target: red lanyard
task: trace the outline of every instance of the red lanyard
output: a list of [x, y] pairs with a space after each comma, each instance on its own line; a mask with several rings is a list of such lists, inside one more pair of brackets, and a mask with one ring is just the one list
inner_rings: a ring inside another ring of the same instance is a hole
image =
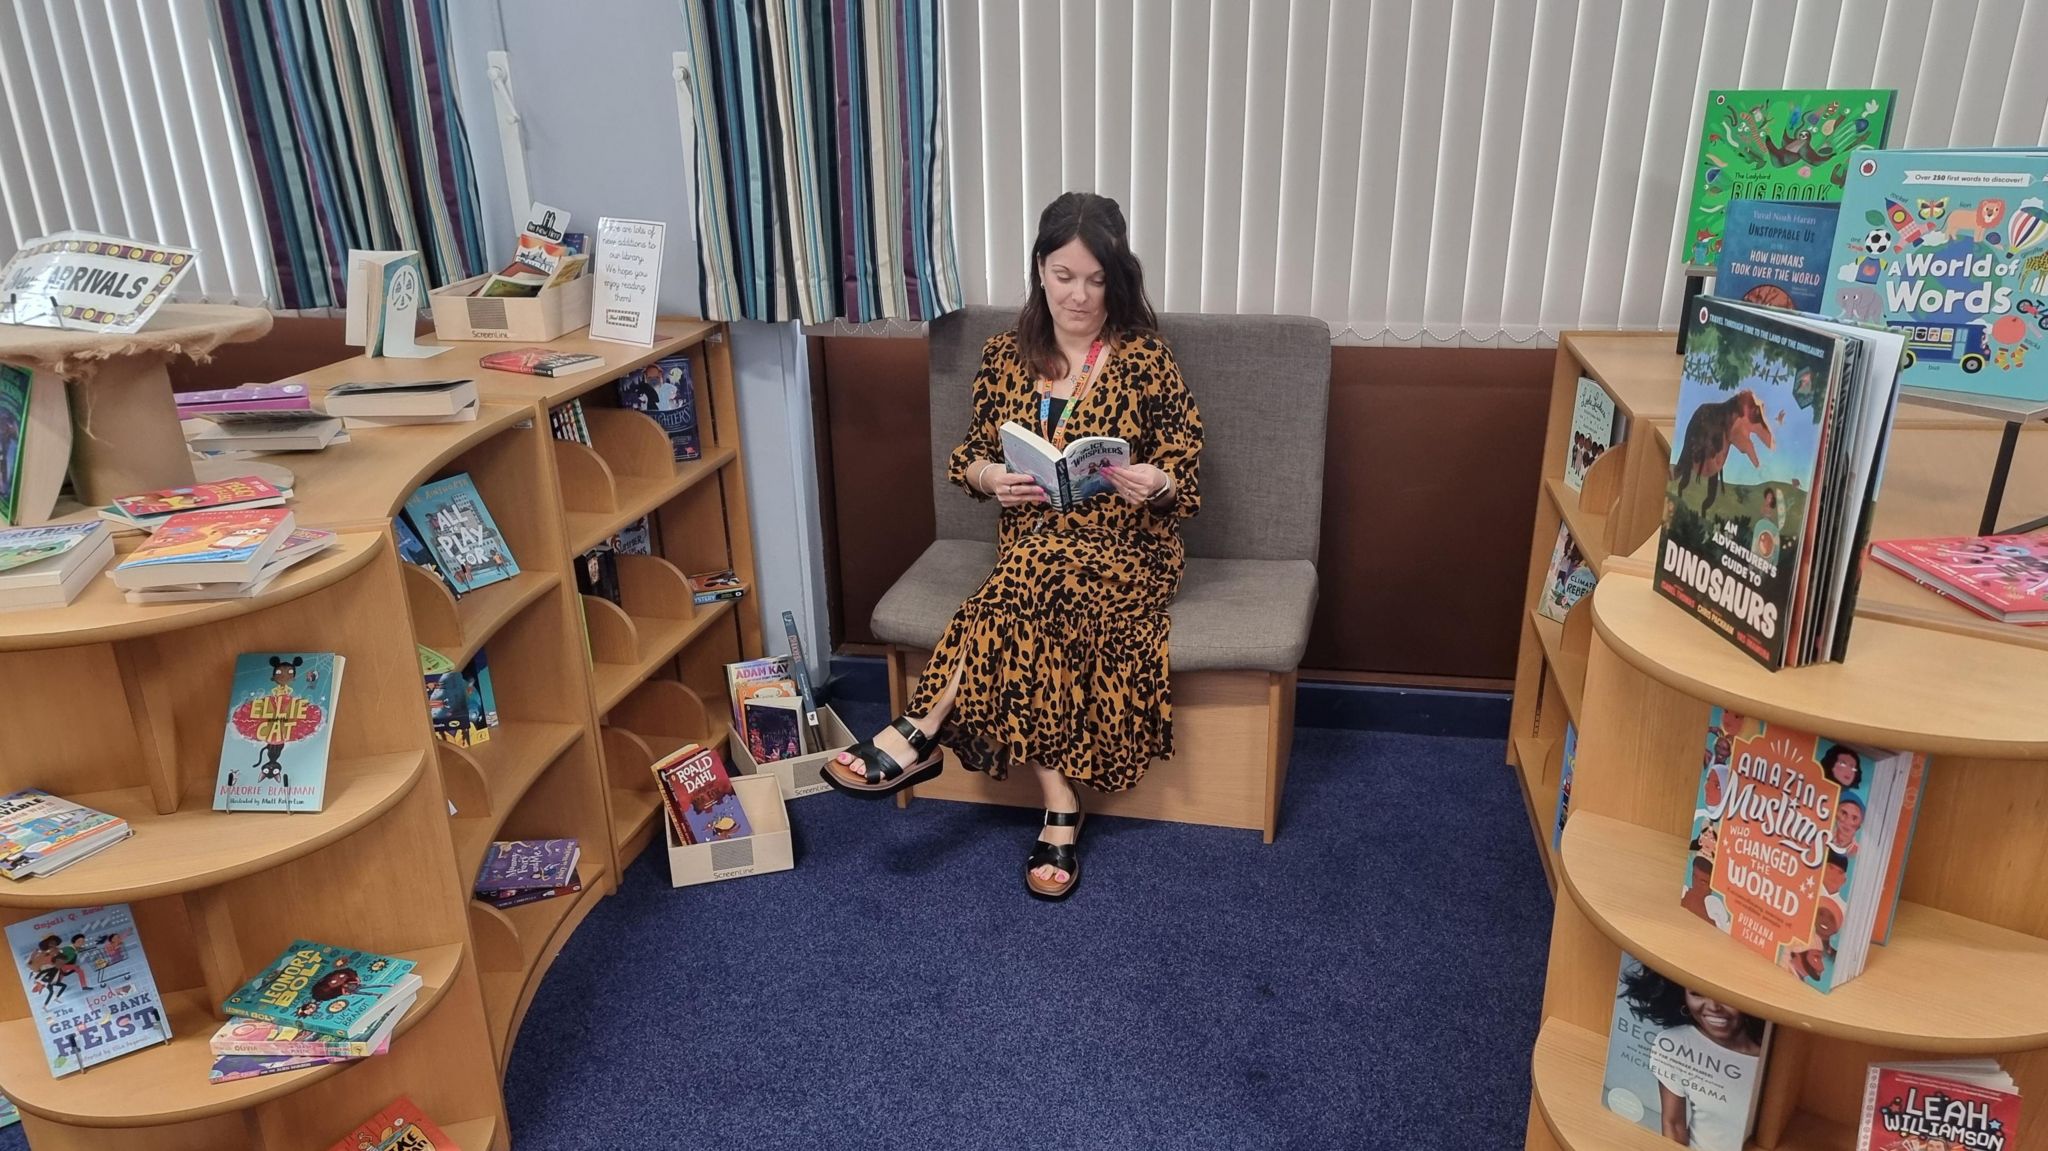
[[1043, 434], [1057, 448], [1065, 448], [1063, 427], [1073, 411], [1085, 396], [1091, 384], [1098, 357], [1103, 347], [1103, 341], [1098, 338], [1092, 342], [1073, 391], [1062, 410], [1057, 423], [1053, 422], [1051, 415], [1052, 382], [1042, 379], [1038, 382], [1039, 402], [1039, 420]]

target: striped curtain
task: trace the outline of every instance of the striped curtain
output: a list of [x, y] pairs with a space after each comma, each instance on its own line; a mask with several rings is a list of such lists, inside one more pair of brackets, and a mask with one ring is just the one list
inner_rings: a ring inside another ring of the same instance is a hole
[[823, 322], [927, 319], [961, 307], [947, 172], [940, 0], [690, 0], [683, 4], [692, 64], [687, 79], [694, 107], [695, 177], [702, 297], [708, 319]]
[[349, 249], [418, 249], [437, 285], [483, 271], [485, 258], [476, 181], [458, 110], [442, 0], [218, 0], [222, 29], [256, 181], [261, 190], [283, 307], [298, 309], [334, 308], [345, 303], [346, 255]]

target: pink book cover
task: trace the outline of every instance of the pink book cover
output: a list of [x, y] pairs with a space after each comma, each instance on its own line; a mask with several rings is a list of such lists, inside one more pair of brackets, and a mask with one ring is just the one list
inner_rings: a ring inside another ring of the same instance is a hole
[[132, 518], [159, 517], [179, 512], [233, 505], [245, 505], [260, 501], [282, 501], [283, 493], [270, 483], [256, 476], [244, 476], [186, 487], [179, 487], [117, 498], [113, 503], [118, 510]]
[[2031, 535], [1920, 538], [1883, 541], [1871, 546], [1872, 559], [1986, 616], [2011, 622], [2048, 623], [2048, 532]]
[[310, 394], [303, 383], [271, 383], [232, 388], [180, 393], [175, 398], [179, 418], [189, 418], [227, 411], [285, 411], [308, 410], [313, 406]]

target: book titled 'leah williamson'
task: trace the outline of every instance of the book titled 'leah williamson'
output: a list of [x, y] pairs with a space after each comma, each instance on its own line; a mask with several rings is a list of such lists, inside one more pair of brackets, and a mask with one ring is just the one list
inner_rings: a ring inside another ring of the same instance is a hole
[[1993, 1058], [1934, 1062], [1874, 1064], [1869, 1067], [1856, 1151], [2005, 1151], [2016, 1147], [2020, 1126], [2020, 1094], [2012, 1077]]
[[1762, 1072], [1771, 1039], [1771, 1023], [1668, 978], [1625, 953], [1621, 959], [1603, 1081], [1603, 1103], [1616, 1117], [1697, 1151], [1742, 1151], [1761, 1096]]

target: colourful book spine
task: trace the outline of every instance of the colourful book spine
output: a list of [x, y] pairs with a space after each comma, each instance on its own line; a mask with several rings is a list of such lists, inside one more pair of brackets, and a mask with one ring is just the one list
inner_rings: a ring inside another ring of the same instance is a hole
[[214, 1055], [249, 1055], [336, 1058], [362, 1058], [376, 1053], [382, 1044], [333, 1038], [299, 1028], [281, 1025], [265, 1020], [236, 1017], [224, 1022], [208, 1042]]

